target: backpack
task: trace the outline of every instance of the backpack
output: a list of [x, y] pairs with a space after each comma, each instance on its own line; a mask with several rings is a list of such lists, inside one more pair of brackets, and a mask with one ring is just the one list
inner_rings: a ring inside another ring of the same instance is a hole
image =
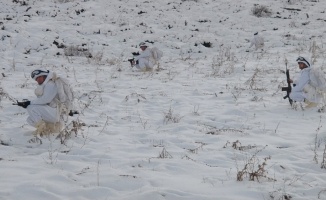
[[74, 97], [73, 91], [71, 86], [69, 83], [68, 79], [60, 77], [57, 77], [54, 81], [57, 87], [59, 99], [57, 100], [59, 101], [58, 103], [60, 110], [60, 116], [64, 115], [68, 115], [70, 111], [71, 110], [73, 109], [73, 105]]
[[310, 73], [309, 71], [310, 84], [317, 89], [321, 91], [326, 92], [326, 80], [325, 75], [321, 68], [311, 68]]
[[160, 60], [163, 55], [163, 52], [156, 47], [152, 47], [154, 48], [151, 48], [151, 51], [153, 59], [157, 62]]

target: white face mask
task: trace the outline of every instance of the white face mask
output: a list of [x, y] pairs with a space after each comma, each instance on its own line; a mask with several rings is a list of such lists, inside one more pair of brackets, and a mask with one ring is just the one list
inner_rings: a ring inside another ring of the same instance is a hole
[[43, 95], [44, 85], [45, 87], [46, 83], [50, 81], [51, 79], [54, 80], [57, 78], [56, 73], [52, 72], [48, 73], [48, 74], [44, 81], [41, 85], [38, 85], [34, 92], [36, 96], [40, 96]]

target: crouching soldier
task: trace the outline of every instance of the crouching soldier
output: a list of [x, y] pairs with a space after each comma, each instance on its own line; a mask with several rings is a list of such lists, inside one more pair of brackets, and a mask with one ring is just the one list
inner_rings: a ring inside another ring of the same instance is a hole
[[135, 67], [137, 71], [152, 71], [155, 64], [158, 64], [158, 62], [161, 58], [163, 56], [163, 52], [157, 49], [156, 47], [150, 48], [148, 46], [145, 42], [141, 42], [139, 45], [139, 46], [142, 51], [139, 55], [134, 58], [131, 63], [132, 67]]
[[319, 97], [315, 87], [314, 87], [310, 84], [311, 80], [310, 72], [311, 70], [311, 66], [309, 62], [303, 57], [299, 57], [296, 61], [297, 61], [299, 69], [301, 70], [299, 77], [294, 81], [291, 79], [289, 80], [294, 86], [289, 96], [293, 101], [300, 102], [305, 102], [306, 104], [306, 108], [312, 107], [316, 107], [320, 101], [320, 97]]
[[28, 114], [27, 123], [32, 126], [36, 128], [33, 134], [42, 136], [51, 133], [59, 132], [61, 130], [62, 124], [61, 118], [62, 114], [68, 114], [68, 110], [71, 108], [73, 96], [72, 92], [68, 86], [65, 79], [57, 77], [56, 73], [52, 72], [48, 70], [37, 69], [32, 72], [31, 76], [38, 84], [34, 94], [38, 97], [33, 100], [20, 102], [17, 102], [18, 106], [20, 106], [27, 109]]

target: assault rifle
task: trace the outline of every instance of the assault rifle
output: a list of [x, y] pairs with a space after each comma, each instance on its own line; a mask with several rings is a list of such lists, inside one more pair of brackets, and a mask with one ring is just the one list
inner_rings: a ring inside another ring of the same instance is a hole
[[282, 87], [282, 91], [286, 91], [286, 96], [282, 97], [285, 99], [288, 98], [290, 105], [292, 105], [293, 101], [289, 96], [292, 90], [290, 79], [289, 69], [287, 69], [287, 60], [285, 59], [286, 68], [286, 72], [285, 72], [287, 80], [287, 81], [288, 86], [286, 87]]
[[[133, 66], [134, 58], [130, 59], [127, 60], [130, 62], [131, 66]], [[132, 52], [133, 56], [137, 56], [140, 55], [139, 52]], [[138, 60], [137, 59], [136, 64], [138, 64]]]
[[15, 103], [12, 103], [12, 105], [16, 105], [22, 107], [26, 109], [29, 104], [30, 106], [30, 101], [27, 99], [23, 99], [23, 101], [19, 102], [17, 99]]
[[134, 58], [130, 59], [127, 60], [129, 61], [132, 67], [134, 59]]
[[[18, 102], [11, 104], [13, 105], [22, 106], [20, 107], [27, 108], [28, 105], [30, 105], [30, 101], [26, 100], [28, 99], [23, 99], [23, 101], [19, 102], [20, 101], [16, 100]], [[76, 110], [70, 110], [68, 114], [70, 116], [75, 116], [73, 115], [78, 114], [80, 113]]]

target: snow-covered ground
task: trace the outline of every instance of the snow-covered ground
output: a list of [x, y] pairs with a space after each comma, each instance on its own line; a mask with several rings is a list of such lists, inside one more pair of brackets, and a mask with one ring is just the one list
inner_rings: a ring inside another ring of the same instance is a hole
[[[316, 108], [302, 109], [300, 103], [293, 109], [283, 97], [282, 86], [286, 86], [285, 69], [285, 58], [292, 77], [299, 72], [295, 59], [300, 55], [312, 60], [315, 66], [321, 67], [325, 65], [325, 45], [326, 1], [300, 0], [186, 0], [171, 1], [137, 0], [69, 0], [1, 0], [0, 5], [0, 56], [1, 60], [0, 91], [0, 200], [24, 200], [46, 199], [51, 200], [74, 199], [137, 199], [141, 200], [164, 199], [207, 199], [240, 200], [326, 199], [326, 157], [324, 153], [326, 144], [325, 113], [318, 113]], [[76, 93], [75, 107], [82, 113], [69, 119], [75, 122], [75, 128], [69, 123], [66, 129], [72, 136], [62, 144], [56, 135], [41, 138], [43, 143], [29, 143], [34, 129], [26, 123], [27, 114], [25, 109], [11, 104], [16, 100], [34, 98], [35, 81], [30, 78], [30, 71], [41, 67], [52, 70], [69, 79]], [[133, 72], [128, 61], [132, 56], [131, 52], [139, 52], [138, 43], [145, 41], [165, 52], [158, 69], [145, 73]], [[265, 38], [264, 51], [249, 49], [250, 41], [256, 31]], [[255, 5], [265, 6], [272, 14], [257, 18], [251, 13]]]

